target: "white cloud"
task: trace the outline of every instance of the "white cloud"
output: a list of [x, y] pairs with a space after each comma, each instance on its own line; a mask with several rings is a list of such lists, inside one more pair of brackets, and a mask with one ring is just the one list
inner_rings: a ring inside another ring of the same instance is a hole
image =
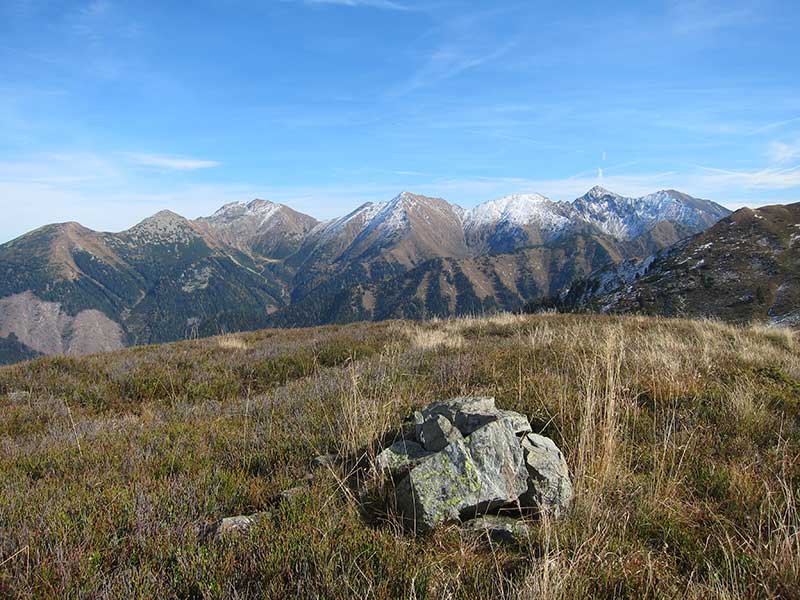
[[169, 170], [188, 171], [216, 167], [222, 164], [216, 161], [196, 159], [185, 157], [159, 155], [157, 154], [142, 154], [130, 153], [126, 155], [131, 162], [137, 165], [148, 167], [152, 167]]
[[[433, 17], [438, 21], [437, 25], [423, 35], [413, 47], [415, 53], [418, 46], [423, 46], [429, 41], [430, 45], [423, 55], [415, 55], [414, 59], [422, 58], [421, 63], [406, 80], [389, 90], [389, 96], [401, 96], [423, 88], [428, 87], [503, 58], [525, 41], [525, 36], [518, 32], [506, 31], [502, 37], [497, 37], [490, 26], [491, 22], [505, 23], [514, 22], [511, 16], [515, 7], [502, 5], [476, 11], [465, 11], [455, 16]], [[436, 15], [435, 9], [431, 14]]]

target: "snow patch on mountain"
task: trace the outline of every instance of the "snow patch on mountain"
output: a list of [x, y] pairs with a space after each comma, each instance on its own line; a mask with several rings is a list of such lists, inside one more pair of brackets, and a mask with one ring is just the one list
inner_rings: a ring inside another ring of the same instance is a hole
[[[651, 229], [660, 222], [676, 222], [695, 229], [703, 229], [703, 219], [707, 217], [709, 207], [697, 206], [701, 201], [687, 197], [670, 190], [663, 190], [643, 197], [635, 198], [624, 197], [609, 191], [599, 186], [595, 186], [584, 195], [573, 202], [573, 206], [581, 218], [592, 224], [608, 235], [624, 240], [632, 239]], [[724, 209], [719, 214], [719, 218], [728, 214]]]

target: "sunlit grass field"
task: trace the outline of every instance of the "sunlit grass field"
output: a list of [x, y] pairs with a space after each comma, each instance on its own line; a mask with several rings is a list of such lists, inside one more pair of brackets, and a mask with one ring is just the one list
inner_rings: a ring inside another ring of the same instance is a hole
[[[0, 369], [0, 596], [26, 598], [639, 598], [800, 598], [800, 343], [790, 331], [682, 320], [563, 315], [499, 316], [491, 318], [370, 324], [246, 333], [74, 359], [49, 358]], [[368, 500], [344, 484], [346, 467], [319, 470], [304, 492], [269, 508], [269, 499], [307, 474], [311, 458], [326, 453], [373, 458], [375, 442], [417, 406], [464, 394], [494, 395], [499, 406], [528, 414], [535, 429], [553, 438], [567, 456], [576, 494], [572, 513], [559, 521], [532, 521], [530, 539], [518, 549], [477, 542], [453, 526], [417, 538], [404, 534], [391, 519], [378, 519], [364, 507]], [[203, 537], [204, 526], [225, 516], [258, 512], [270, 511], [247, 536], [217, 541]]]

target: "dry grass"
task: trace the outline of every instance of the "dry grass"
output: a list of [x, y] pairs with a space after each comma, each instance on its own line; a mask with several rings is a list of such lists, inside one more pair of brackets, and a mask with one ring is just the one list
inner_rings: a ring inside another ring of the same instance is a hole
[[[124, 597], [591, 598], [799, 598], [800, 583], [800, 353], [794, 333], [700, 321], [553, 315], [503, 315], [487, 319], [442, 320], [423, 324], [390, 323], [279, 332], [265, 331], [220, 338], [79, 359], [44, 359], [0, 371], [0, 595], [15, 597]], [[265, 510], [267, 498], [302, 476], [313, 455], [328, 452], [360, 453], [413, 409], [431, 401], [464, 393], [493, 394], [501, 406], [528, 413], [536, 429], [554, 438], [566, 454], [575, 482], [575, 507], [564, 520], [533, 522], [530, 542], [522, 549], [487, 547], [462, 538], [455, 527], [413, 539], [363, 516], [371, 498], [354, 495], [343, 483], [347, 473], [325, 470], [308, 491], [277, 509], [246, 539], [218, 544], [201, 543], [196, 527], [219, 517]]]
[[462, 336], [451, 328], [441, 329], [416, 325], [406, 325], [397, 328], [398, 333], [411, 341], [411, 345], [415, 348], [423, 351], [432, 350], [439, 348], [454, 349], [460, 349], [464, 347], [465, 341]]
[[249, 345], [239, 336], [232, 334], [224, 334], [226, 335], [219, 336], [215, 338], [218, 346], [223, 349], [232, 350], [247, 350]]

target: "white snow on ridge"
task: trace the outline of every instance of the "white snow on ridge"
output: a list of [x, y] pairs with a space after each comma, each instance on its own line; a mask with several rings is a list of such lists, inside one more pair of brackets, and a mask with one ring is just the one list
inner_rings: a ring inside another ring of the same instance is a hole
[[281, 210], [282, 205], [270, 201], [255, 199], [249, 202], [232, 202], [224, 205], [206, 220], [213, 223], [229, 222], [240, 219], [249, 218], [260, 219], [261, 226], [266, 223], [277, 213]]
[[663, 190], [640, 198], [629, 198], [612, 193], [597, 186], [573, 203], [580, 216], [606, 233], [620, 239], [631, 239], [643, 233], [659, 222], [672, 221], [695, 227], [700, 224], [702, 210], [688, 204], [672, 192]]
[[[442, 200], [403, 192], [387, 202], [367, 203], [343, 217], [318, 223], [310, 232], [318, 242], [338, 236], [343, 230], [355, 227], [360, 230], [357, 235], [386, 236], [409, 230], [414, 222], [445, 223], [452, 225], [454, 217], [467, 235], [494, 226], [500, 235], [518, 235], [512, 229], [527, 227], [537, 228], [544, 239], [551, 239], [571, 230], [578, 230], [590, 224], [607, 234], [621, 240], [632, 239], [646, 232], [660, 222], [672, 221], [700, 229], [707, 218], [706, 208], [681, 194], [671, 191], [661, 191], [639, 198], [627, 198], [596, 185], [583, 196], [571, 202], [553, 201], [538, 193], [516, 194], [489, 201], [468, 210]], [[226, 228], [242, 225], [265, 231], [282, 222], [274, 219], [286, 207], [266, 200], [227, 203], [212, 215], [201, 220], [215, 227]]]
[[467, 228], [482, 226], [494, 223], [506, 223], [519, 226], [535, 223], [549, 229], [559, 229], [567, 225], [571, 220], [564, 215], [557, 204], [541, 194], [517, 194], [484, 203], [475, 207], [467, 213], [465, 219]]

